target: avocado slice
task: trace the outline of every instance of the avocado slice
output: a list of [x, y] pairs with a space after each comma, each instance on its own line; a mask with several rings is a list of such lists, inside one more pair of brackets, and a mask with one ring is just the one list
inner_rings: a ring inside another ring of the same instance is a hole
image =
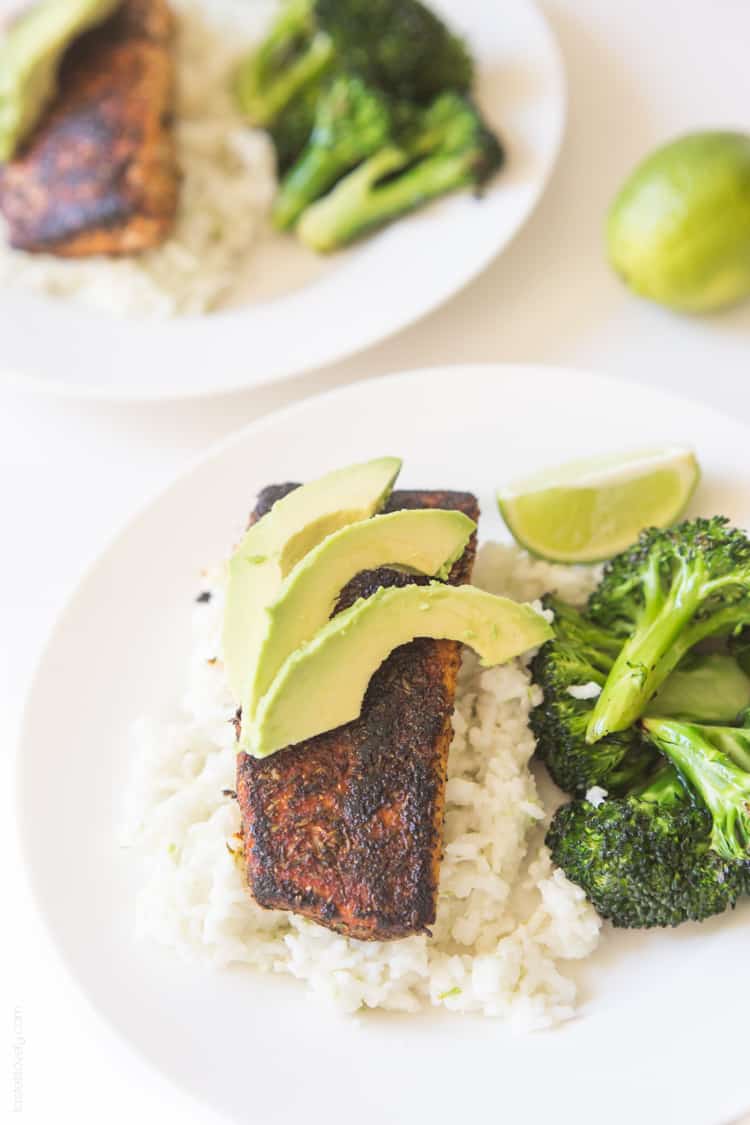
[[303, 557], [329, 535], [343, 527], [369, 518], [385, 504], [402, 465], [398, 458], [386, 457], [336, 470], [289, 493], [245, 533], [230, 560], [223, 630], [223, 656], [230, 689], [236, 701], [240, 702], [246, 692], [266, 630], [266, 606], [276, 598], [284, 578]]
[[119, 5], [120, 0], [41, 0], [14, 22], [6, 36], [0, 40], [0, 161], [9, 160], [34, 127], [56, 92], [58, 70], [64, 52], [78, 36], [109, 17]]
[[370, 678], [393, 649], [420, 636], [464, 642], [477, 652], [484, 666], [498, 665], [551, 638], [554, 633], [544, 618], [532, 608], [469, 586], [452, 587], [438, 582], [430, 585], [382, 588], [334, 617], [308, 642], [286, 660], [257, 709], [254, 721], [244, 726], [240, 747], [259, 759], [354, 720], [359, 715]]
[[327, 537], [306, 555], [286, 577], [275, 600], [267, 607], [266, 629], [242, 704], [243, 721], [252, 720], [259, 702], [286, 658], [315, 635], [330, 618], [341, 590], [360, 572], [386, 566], [411, 573], [446, 578], [476, 529], [474, 521], [459, 511], [432, 509], [400, 511], [352, 524]]

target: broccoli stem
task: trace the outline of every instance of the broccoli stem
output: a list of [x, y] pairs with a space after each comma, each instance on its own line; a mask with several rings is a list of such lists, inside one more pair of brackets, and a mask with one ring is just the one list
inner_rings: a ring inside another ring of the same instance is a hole
[[[339, 183], [335, 189], [305, 211], [298, 227], [300, 239], [315, 250], [326, 252], [352, 241], [361, 235], [441, 195], [472, 183], [474, 179], [463, 154], [454, 155], [442, 153], [421, 159], [411, 168], [405, 168], [411, 162], [409, 154], [396, 147], [389, 147], [382, 150]], [[385, 178], [401, 168], [406, 169], [402, 175]]]
[[[712, 819], [711, 846], [723, 859], [745, 861], [750, 857], [750, 774], [721, 748], [722, 734], [729, 737], [730, 742], [723, 741], [725, 748], [740, 733], [727, 728], [720, 735], [718, 729], [662, 719], [650, 719], [643, 722], [646, 732], [661, 752], [665, 755], [708, 808]], [[747, 746], [743, 746], [743, 752], [747, 754]]]
[[554, 612], [554, 629], [559, 638], [571, 644], [595, 669], [607, 676], [622, 647], [621, 639], [584, 616], [577, 610], [554, 595], [545, 595], [544, 606]]
[[713, 733], [713, 740], [718, 749], [724, 753], [738, 766], [750, 774], [750, 730], [722, 727], [715, 727]]
[[310, 83], [318, 80], [329, 67], [333, 58], [333, 46], [328, 36], [318, 31], [300, 56], [269, 75], [267, 61], [262, 55], [252, 56], [241, 65], [235, 77], [235, 95], [241, 111], [253, 125], [260, 127], [271, 125], [289, 103]]
[[705, 566], [699, 558], [689, 563], [683, 560], [668, 593], [664, 592], [659, 581], [657, 562], [650, 567], [648, 579], [644, 584], [644, 612], [638, 628], [625, 643], [594, 706], [585, 738], [590, 745], [609, 734], [625, 730], [640, 718], [651, 698], [696, 641], [688, 627], [704, 597]]
[[386, 146], [350, 174], [325, 197], [309, 207], [303, 214], [298, 227], [298, 232], [303, 242], [315, 250], [328, 252], [353, 239], [366, 228], [388, 217], [378, 199], [380, 192], [373, 189], [377, 181], [406, 165], [409, 159], [408, 153], [394, 146]]
[[345, 169], [341, 168], [331, 153], [319, 148], [308, 150], [288, 175], [278, 193], [273, 210], [273, 224], [279, 230], [287, 230], [294, 224], [311, 199], [316, 199], [323, 195]]

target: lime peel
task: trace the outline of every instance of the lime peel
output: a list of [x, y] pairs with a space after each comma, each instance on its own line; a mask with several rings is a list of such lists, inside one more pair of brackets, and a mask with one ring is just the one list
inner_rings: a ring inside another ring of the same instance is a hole
[[609, 210], [606, 233], [609, 262], [630, 288], [641, 296], [686, 313], [710, 313], [750, 296], [750, 134], [728, 131], [705, 131], [684, 135], [656, 149], [628, 177]]
[[608, 558], [631, 545], [645, 526], [668, 526], [679, 518], [694, 492], [701, 474], [694, 452], [685, 446], [669, 446], [577, 460], [542, 471], [502, 488], [497, 495], [500, 514], [517, 542], [534, 555], [556, 562], [571, 563], [592, 563]]

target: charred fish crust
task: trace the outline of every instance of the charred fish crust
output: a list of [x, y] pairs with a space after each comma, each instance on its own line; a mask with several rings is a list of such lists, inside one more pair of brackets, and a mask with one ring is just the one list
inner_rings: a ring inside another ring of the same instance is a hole
[[[90, 102], [81, 105], [74, 116], [61, 121], [56, 131], [43, 139], [38, 152], [39, 166], [44, 177], [56, 177], [68, 187], [78, 187], [82, 184], [89, 188], [90, 175], [86, 163], [81, 161], [80, 156], [92, 158], [103, 145], [111, 146], [113, 142], [112, 128], [98, 104]], [[120, 161], [114, 169], [108, 166], [97, 169], [99, 181], [109, 183], [119, 178]]]
[[374, 677], [366, 695], [362, 713], [362, 739], [354, 744], [354, 762], [344, 803], [347, 823], [363, 824], [398, 793], [405, 799], [408, 794], [418, 793], [421, 808], [431, 803], [438, 780], [432, 770], [424, 770], [422, 747], [431, 747], [443, 731], [444, 721], [440, 713], [448, 705], [442, 687], [436, 688], [441, 697], [436, 700], [434, 677], [427, 672], [433, 641], [417, 641], [396, 649]]
[[359, 599], [369, 597], [378, 589], [384, 587], [401, 587], [414, 584], [425, 585], [430, 579], [421, 576], [411, 575], [386, 568], [381, 568], [374, 570], [364, 571], [351, 580], [341, 593], [333, 615], [347, 608]]
[[179, 180], [172, 133], [165, 122], [172, 110], [173, 66], [169, 46], [173, 16], [164, 0], [124, 0], [116, 16], [79, 38], [66, 54], [60, 72], [58, 95], [19, 154], [0, 169], [0, 207], [7, 220], [11, 245], [27, 251], [46, 251], [63, 256], [133, 253], [157, 244], [169, 233], [176, 211]]
[[[243, 834], [246, 860], [251, 853], [254, 860], [252, 875], [252, 884], [254, 897], [260, 906], [273, 907], [276, 896], [279, 892], [279, 882], [275, 873], [273, 857], [275, 853], [272, 838], [271, 822], [262, 805], [257, 805], [253, 802], [242, 771], [242, 760], [245, 756], [240, 753], [236, 788], [243, 819]], [[252, 801], [252, 812], [247, 815]]]
[[255, 506], [248, 520], [248, 526], [251, 526], [270, 511], [274, 504], [299, 487], [299, 483], [290, 482], [280, 484], [265, 486], [258, 494]]
[[[358, 720], [261, 760], [238, 754], [237, 793], [241, 811], [247, 882], [261, 906], [298, 912], [329, 928], [362, 940], [390, 940], [428, 931], [434, 921], [441, 850], [447, 756], [452, 734], [451, 720], [461, 648], [456, 642], [419, 639], [395, 649], [372, 678]], [[428, 507], [457, 508], [477, 520], [478, 504], [470, 494], [442, 492], [395, 492], [387, 509]], [[383, 585], [406, 585], [420, 579], [386, 569], [359, 574], [342, 593], [336, 611]], [[249, 522], [254, 522], [294, 486], [290, 484], [264, 489]], [[473, 539], [449, 579], [457, 584], [469, 579], [475, 548]]]
[[174, 34], [175, 22], [171, 9], [161, 0], [125, 0], [106, 24], [88, 34], [89, 40], [95, 44], [103, 37], [112, 38], [144, 38], [156, 43], [167, 44]]
[[[59, 128], [43, 139], [38, 150], [38, 158], [42, 179], [68, 195], [68, 205], [63, 208], [50, 208], [40, 214], [35, 227], [35, 238], [44, 243], [54, 243], [79, 231], [84, 224], [100, 227], [115, 226], [128, 217], [132, 209], [128, 197], [126, 178], [129, 165], [128, 151], [139, 143], [140, 134], [136, 130], [119, 131], [117, 122], [109, 119], [105, 103], [82, 106], [76, 114], [60, 124]], [[98, 157], [102, 151], [111, 152], [111, 159], [103, 163]]]
[[[453, 491], [420, 491], [394, 490], [383, 508], [384, 512], [421, 509], [426, 507], [461, 511], [478, 521], [479, 511], [477, 498], [472, 493]], [[248, 518], [249, 527], [269, 512], [276, 502], [301, 486], [299, 482], [286, 482], [266, 486], [259, 491], [255, 504]], [[467, 556], [469, 571], [473, 562], [473, 555], [466, 554], [453, 569], [461, 569]]]

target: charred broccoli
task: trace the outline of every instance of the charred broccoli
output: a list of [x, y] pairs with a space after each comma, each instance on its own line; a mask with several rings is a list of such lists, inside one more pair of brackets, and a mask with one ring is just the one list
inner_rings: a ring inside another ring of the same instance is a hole
[[286, 0], [260, 45], [242, 61], [235, 76], [235, 94], [241, 110], [256, 126], [271, 127], [299, 97], [294, 123], [300, 127], [308, 106], [302, 95], [308, 89], [319, 87], [321, 77], [343, 72], [358, 75], [392, 97], [426, 103], [443, 90], [467, 91], [471, 83], [474, 68], [465, 44], [448, 30], [441, 20], [417, 0]]
[[265, 38], [257, 49], [242, 61], [235, 76], [235, 94], [239, 107], [251, 123], [258, 126], [270, 126], [279, 116], [309, 85], [318, 83], [322, 74], [332, 68], [334, 60], [333, 44], [329, 36], [318, 28], [314, 7], [314, 0], [286, 0]]
[[[555, 614], [555, 638], [541, 649], [531, 666], [545, 698], [532, 715], [541, 754], [557, 781], [577, 795], [595, 783], [616, 796], [606, 800], [576, 800], [557, 811], [547, 836], [554, 860], [586, 893], [600, 914], [620, 926], [666, 926], [719, 913], [750, 890], [750, 731], [737, 725], [747, 716], [750, 682], [736, 659], [744, 653], [743, 627], [750, 623], [750, 541], [721, 517], [688, 521], [670, 530], [645, 531], [635, 547], [612, 560], [582, 614], [550, 598], [548, 604]], [[722, 638], [723, 650], [701, 651], [707, 638]]]
[[[580, 646], [560, 637], [543, 645], [532, 662], [531, 669], [534, 682], [542, 688], [543, 700], [530, 714], [530, 724], [537, 741], [537, 753], [544, 762], [557, 785], [570, 794], [583, 795], [590, 787], [601, 786], [611, 793], [622, 793], [653, 771], [658, 758], [636, 728], [604, 738], [594, 746], [587, 744], [586, 734], [596, 691], [601, 689], [606, 679], [606, 664], [611, 665], [616, 656], [598, 650], [590, 638], [584, 639]], [[581, 631], [589, 623], [581, 618]], [[554, 625], [557, 631], [559, 624], [557, 616]]]
[[278, 173], [283, 176], [300, 156], [310, 138], [314, 125], [318, 102], [327, 86], [327, 79], [322, 75], [319, 79], [304, 86], [279, 113], [273, 122], [268, 125], [267, 130], [274, 146]]
[[669, 719], [653, 718], [644, 721], [643, 726], [648, 736], [675, 767], [686, 784], [708, 811], [711, 827], [711, 847], [723, 859], [745, 863], [750, 859], [750, 731], [741, 728], [717, 727], [687, 723]]
[[239, 65], [235, 79], [235, 96], [249, 122], [267, 129], [275, 146], [278, 169], [283, 178], [272, 217], [278, 230], [291, 228], [301, 216], [300, 238], [315, 250], [330, 251], [442, 194], [468, 185], [480, 188], [503, 162], [502, 147], [465, 96], [471, 85], [474, 65], [465, 44], [419, 0], [286, 0], [259, 47]]
[[646, 707], [664, 681], [696, 644], [708, 637], [732, 634], [750, 621], [750, 542], [744, 533], [730, 527], [724, 517], [687, 521], [669, 530], [650, 529], [642, 534], [636, 546], [613, 559], [605, 569], [604, 578], [589, 600], [588, 616], [622, 640], [621, 650], [594, 705], [586, 739], [592, 744], [614, 733], [625, 731], [644, 714]]
[[301, 213], [332, 186], [346, 172], [386, 144], [391, 133], [392, 117], [388, 101], [376, 88], [368, 86], [357, 76], [343, 75], [336, 78], [318, 102], [312, 132], [300, 157], [282, 180], [273, 211], [274, 223], [278, 229], [286, 229], [293, 225]]
[[395, 97], [426, 103], [443, 90], [467, 91], [473, 78], [472, 60], [463, 42], [449, 31], [443, 22], [418, 0], [316, 0], [315, 9], [318, 26], [330, 36], [337, 61], [342, 68], [360, 74]]
[[498, 140], [486, 126], [472, 103], [461, 95], [447, 93], [438, 97], [426, 111], [416, 114], [411, 128], [404, 130], [401, 142], [386, 144], [337, 183], [330, 193], [303, 211], [297, 230], [302, 242], [319, 251], [332, 251], [436, 197], [469, 185], [480, 188], [503, 163], [503, 152]]
[[619, 927], [675, 926], [689, 920], [702, 920], [732, 907], [747, 888], [747, 871], [743, 865], [724, 859], [712, 847], [711, 818], [706, 809], [691, 802], [674, 770], [665, 766], [647, 786], [623, 798], [602, 801], [596, 805], [585, 800], [572, 802], [557, 811], [546, 838], [554, 862], [583, 889], [599, 914]]
[[554, 616], [553, 623], [555, 634], [558, 640], [573, 646], [587, 662], [605, 675], [609, 672], [622, 646], [622, 640], [607, 630], [598, 626], [577, 609], [553, 594], [546, 594], [543, 599], [544, 608], [552, 612]]
[[[624, 793], [651, 773], [659, 759], [637, 726], [607, 736], [592, 745], [586, 742], [586, 733], [595, 703], [622, 648], [623, 640], [554, 596], [544, 598], [545, 608], [553, 610], [555, 637], [541, 648], [530, 665], [534, 681], [542, 689], [543, 701], [531, 711], [530, 722], [537, 741], [537, 751], [557, 784], [567, 792], [581, 796], [592, 786], [601, 786], [612, 794]], [[690, 653], [662, 686], [646, 710], [665, 716], [676, 716], [708, 722], [731, 722], [750, 701], [750, 682], [729, 654], [716, 652], [701, 654]]]

